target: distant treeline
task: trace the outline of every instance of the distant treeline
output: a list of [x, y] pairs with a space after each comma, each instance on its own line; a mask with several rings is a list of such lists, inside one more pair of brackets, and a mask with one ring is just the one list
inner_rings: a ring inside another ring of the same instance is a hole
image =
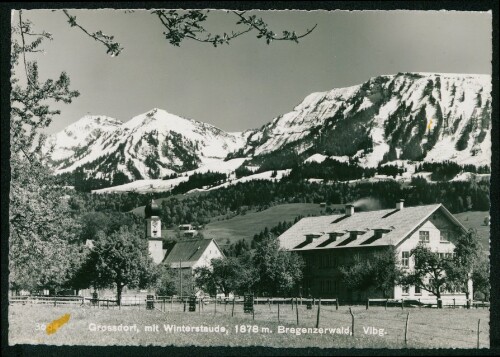
[[432, 172], [431, 179], [437, 181], [447, 181], [452, 179], [458, 174], [462, 172], [468, 172], [480, 174], [489, 174], [491, 169], [487, 166], [480, 166], [476, 167], [475, 165], [460, 165], [454, 162], [448, 161], [442, 162], [426, 162], [419, 164], [415, 165], [415, 172]]
[[178, 194], [185, 193], [193, 189], [206, 187], [207, 186], [212, 186], [219, 185], [223, 183], [227, 180], [227, 175], [219, 172], [214, 172], [208, 171], [204, 173], [195, 173], [189, 177], [187, 181], [183, 182], [176, 186], [171, 190], [172, 194]]
[[286, 178], [288, 180], [298, 180], [310, 178], [314, 178], [327, 180], [344, 181], [373, 177], [378, 169], [372, 168], [365, 168], [354, 163], [342, 162], [330, 158], [326, 158], [322, 163], [312, 162], [306, 163], [292, 169], [290, 173]]
[[173, 227], [180, 224], [189, 223], [199, 225], [208, 224], [213, 218], [222, 219], [230, 218], [248, 209], [264, 209], [273, 205], [287, 203], [313, 203], [342, 204], [355, 201], [360, 198], [371, 197], [378, 200], [382, 208], [391, 208], [401, 198], [405, 199], [407, 205], [412, 206], [425, 204], [442, 203], [451, 211], [455, 213], [471, 210], [489, 211], [489, 182], [443, 182], [429, 183], [424, 179], [414, 178], [409, 185], [391, 181], [377, 182], [364, 182], [352, 184], [343, 182], [319, 183], [312, 183], [302, 180], [287, 180], [275, 182], [264, 180], [258, 180], [240, 183], [223, 188], [206, 192], [186, 195], [175, 195], [171, 193], [142, 195], [136, 193], [106, 194], [102, 195], [83, 193], [68, 190], [70, 203], [75, 210], [94, 211], [115, 211], [124, 212], [145, 204], [151, 198], [166, 198], [161, 202], [162, 220], [166, 227]]
[[[256, 171], [249, 169], [246, 165], [251, 163], [246, 162], [235, 170], [236, 179], [265, 171], [273, 171], [273, 177], [276, 177], [276, 170], [283, 169], [291, 169], [290, 173], [282, 179], [296, 181], [313, 178], [332, 181], [346, 181], [370, 178], [377, 174], [395, 177], [407, 171], [405, 164], [399, 165], [387, 164], [383, 166], [379, 164], [377, 168], [361, 167], [355, 159], [348, 162], [342, 162], [327, 157], [323, 162], [311, 162], [305, 163], [294, 153], [282, 153], [282, 155], [277, 155], [266, 154], [260, 167]], [[88, 177], [83, 168], [78, 168], [75, 172], [62, 174], [55, 176], [60, 184], [74, 186], [76, 191], [86, 192], [128, 183], [130, 179], [123, 172], [116, 172], [112, 179]], [[486, 166], [462, 165], [449, 161], [442, 162], [430, 162], [416, 163], [416, 172], [428, 171], [432, 173], [431, 179], [435, 181], [447, 181], [452, 179], [461, 172], [481, 173], [490, 173], [490, 168]], [[189, 177], [188, 181], [182, 182], [172, 190], [172, 194], [181, 194], [197, 188], [212, 187], [227, 181], [229, 176], [222, 173], [209, 171], [205, 173], [196, 173]], [[174, 173], [163, 177], [163, 179], [172, 179], [183, 175]]]

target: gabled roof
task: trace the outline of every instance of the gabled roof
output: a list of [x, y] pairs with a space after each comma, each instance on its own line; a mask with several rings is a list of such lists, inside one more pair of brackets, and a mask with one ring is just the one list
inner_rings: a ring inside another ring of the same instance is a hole
[[[442, 211], [451, 221], [465, 231], [465, 227], [441, 204], [419, 206], [405, 207], [401, 210], [391, 209], [363, 212], [356, 212], [352, 216], [336, 215], [303, 218], [279, 237], [281, 247], [288, 250], [303, 251], [308, 250], [376, 246], [398, 245], [438, 210]], [[321, 237], [314, 239], [310, 244], [305, 244], [307, 233], [322, 231]], [[343, 235], [337, 237], [334, 241], [330, 239], [329, 232], [347, 232]], [[351, 238], [349, 231], [367, 231], [362, 235], [358, 235], [356, 240]], [[375, 230], [382, 228], [390, 230], [379, 238], [376, 237]]]
[[169, 264], [173, 268], [179, 268], [179, 264], [183, 268], [192, 267], [201, 257], [213, 239], [187, 239], [176, 242], [172, 249], [168, 252], [162, 263], [165, 264]]

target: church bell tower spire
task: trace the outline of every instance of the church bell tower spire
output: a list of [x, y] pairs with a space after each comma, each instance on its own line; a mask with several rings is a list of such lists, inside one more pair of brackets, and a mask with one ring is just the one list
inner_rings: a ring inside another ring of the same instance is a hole
[[146, 232], [146, 236], [148, 240], [149, 252], [154, 262], [157, 264], [161, 263], [164, 257], [162, 237], [161, 228], [161, 221], [160, 216], [161, 212], [159, 207], [154, 200], [150, 200], [145, 207]]

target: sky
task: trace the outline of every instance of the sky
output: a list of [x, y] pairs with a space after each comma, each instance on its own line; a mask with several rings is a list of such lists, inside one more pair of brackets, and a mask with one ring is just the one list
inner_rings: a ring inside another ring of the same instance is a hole
[[[112, 35], [125, 48], [118, 57], [107, 56], [105, 47], [67, 23], [67, 18], [61, 10], [24, 10], [23, 17], [32, 21], [34, 30], [52, 32], [53, 40], [44, 44], [44, 54], [31, 54], [27, 60], [38, 60], [41, 78], [53, 78], [63, 71], [69, 75], [72, 87], [81, 93], [71, 104], [55, 104], [62, 111], [47, 130], [49, 134], [59, 131], [87, 114], [108, 116], [124, 121], [155, 108], [160, 108], [177, 115], [209, 123], [226, 131], [241, 131], [260, 127], [274, 118], [290, 111], [309, 94], [362, 83], [375, 76], [403, 72], [426, 72], [491, 74], [491, 13], [476, 12], [436, 11], [259, 11], [246, 13], [261, 16], [273, 31], [291, 30], [302, 33], [316, 25], [316, 29], [298, 43], [278, 41], [268, 45], [252, 31], [226, 45], [215, 48], [211, 45], [188, 40], [175, 47], [166, 41], [160, 21], [146, 9], [132, 12], [109, 10], [69, 10], [79, 23], [90, 31], [102, 30], [106, 34]], [[205, 26], [212, 34], [239, 30], [236, 15], [218, 10], [211, 10]]]

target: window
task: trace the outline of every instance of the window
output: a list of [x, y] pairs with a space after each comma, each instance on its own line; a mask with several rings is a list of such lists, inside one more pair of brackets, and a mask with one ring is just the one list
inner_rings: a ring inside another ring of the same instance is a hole
[[403, 286], [402, 289], [402, 293], [405, 294], [409, 294], [409, 286]]
[[430, 241], [429, 236], [429, 231], [420, 231], [419, 234], [419, 241], [424, 243], [428, 243]]
[[415, 286], [415, 292], [416, 296], [417, 294], [421, 294], [421, 290], [420, 286]]
[[403, 251], [402, 254], [402, 266], [405, 267], [409, 267], [409, 262], [410, 252], [408, 251]]
[[447, 231], [443, 231], [441, 232], [440, 233], [440, 243], [449, 243], [448, 234], [448, 232]]

